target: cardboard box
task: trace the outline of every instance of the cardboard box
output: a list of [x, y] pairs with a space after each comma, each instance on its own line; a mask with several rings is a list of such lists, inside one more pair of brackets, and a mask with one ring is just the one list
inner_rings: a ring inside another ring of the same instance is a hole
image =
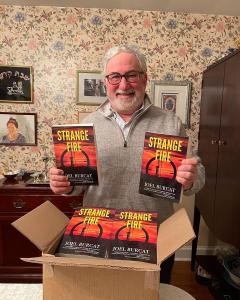
[[195, 237], [193, 229], [185, 209], [181, 209], [160, 225], [158, 233], [158, 238], [157, 253], [158, 261], [156, 265], [142, 262], [88, 257], [71, 258], [67, 257], [55, 257], [53, 254], [69, 220], [63, 213], [50, 202], [46, 202], [11, 224], [25, 236], [43, 252], [42, 257], [26, 258], [22, 258], [22, 260], [33, 263], [43, 264], [43, 288], [44, 300], [53, 300], [58, 299], [71, 300], [75, 299], [90, 300], [159, 300], [160, 276], [160, 263], [186, 243]]

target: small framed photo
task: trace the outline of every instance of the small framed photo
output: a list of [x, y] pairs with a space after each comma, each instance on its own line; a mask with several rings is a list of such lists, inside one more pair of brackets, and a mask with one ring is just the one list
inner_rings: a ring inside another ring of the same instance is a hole
[[104, 79], [99, 71], [88, 71], [90, 72], [85, 71], [77, 70], [77, 85], [76, 89], [77, 93], [76, 96], [76, 100], [77, 104], [86, 105], [99, 105], [105, 101], [106, 99], [106, 88], [104, 83]]
[[180, 117], [185, 127], [189, 129], [190, 117], [190, 111], [191, 89], [191, 81], [152, 81], [151, 86], [151, 92], [153, 103], [158, 106], [167, 111], [173, 112]]
[[33, 71], [32, 67], [28, 66], [0, 66], [0, 102], [29, 103], [33, 103]]
[[0, 145], [14, 146], [18, 145], [22, 146], [24, 145], [28, 146], [37, 145], [37, 117], [36, 113], [22, 113], [4, 112], [0, 112]]

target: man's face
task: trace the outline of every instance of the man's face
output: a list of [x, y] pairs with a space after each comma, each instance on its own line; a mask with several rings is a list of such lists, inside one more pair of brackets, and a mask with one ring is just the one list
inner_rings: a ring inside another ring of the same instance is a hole
[[[132, 83], [127, 82], [125, 78], [123, 77], [120, 83], [116, 85], [110, 84], [106, 78], [105, 82], [107, 90], [107, 95], [113, 110], [120, 114], [125, 114], [129, 115], [133, 114], [136, 110], [140, 108], [143, 102], [147, 81], [147, 74], [141, 74], [138, 82]], [[122, 52], [110, 59], [106, 67], [106, 74], [118, 73], [122, 75], [128, 72], [133, 71], [137, 71], [142, 72], [138, 61], [134, 54]]]

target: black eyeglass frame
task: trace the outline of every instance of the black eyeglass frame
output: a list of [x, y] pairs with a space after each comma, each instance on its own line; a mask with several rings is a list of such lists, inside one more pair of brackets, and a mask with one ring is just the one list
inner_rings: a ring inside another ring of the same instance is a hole
[[[140, 77], [140, 75], [142, 75], [145, 73], [142, 71], [130, 71], [124, 74], [121, 74], [117, 72], [113, 73], [110, 74], [105, 76], [105, 77], [108, 81], [110, 84], [114, 85], [118, 85], [121, 81], [123, 77], [124, 77], [127, 82], [131, 83], [135, 83], [139, 81]], [[132, 74], [135, 73], [138, 75], [137, 79], [133, 81], [129, 81], [129, 79], [128, 75], [130, 76]], [[119, 81], [114, 83], [111, 82], [111, 77], [109, 76], [114, 76], [112, 75], [118, 76]]]

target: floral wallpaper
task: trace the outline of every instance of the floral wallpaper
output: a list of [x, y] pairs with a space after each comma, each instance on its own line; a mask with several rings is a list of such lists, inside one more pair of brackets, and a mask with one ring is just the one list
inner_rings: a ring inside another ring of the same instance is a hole
[[210, 64], [227, 54], [229, 48], [234, 47], [234, 41], [239, 38], [240, 26], [240, 17], [175, 13], [170, 13], [155, 11], [94, 9], [45, 7], [0, 6], [0, 64], [33, 66], [34, 75], [34, 103], [26, 104], [0, 103], [0, 112], [30, 112], [37, 113], [37, 146], [8, 146], [0, 145], [0, 166], [6, 165], [11, 169], [43, 170], [44, 164], [43, 157], [47, 155], [53, 158], [53, 151], [51, 135], [51, 125], [59, 123], [74, 123], [78, 121], [78, 112], [92, 112], [96, 107], [76, 105], [76, 70], [101, 70], [101, 60], [106, 50], [112, 46], [126, 43], [138, 45], [147, 58], [149, 82], [147, 90], [150, 94], [150, 80], [190, 80], [192, 84], [192, 92], [189, 135], [192, 139], [192, 143], [197, 146], [197, 141], [199, 122], [199, 114], [202, 72]]

